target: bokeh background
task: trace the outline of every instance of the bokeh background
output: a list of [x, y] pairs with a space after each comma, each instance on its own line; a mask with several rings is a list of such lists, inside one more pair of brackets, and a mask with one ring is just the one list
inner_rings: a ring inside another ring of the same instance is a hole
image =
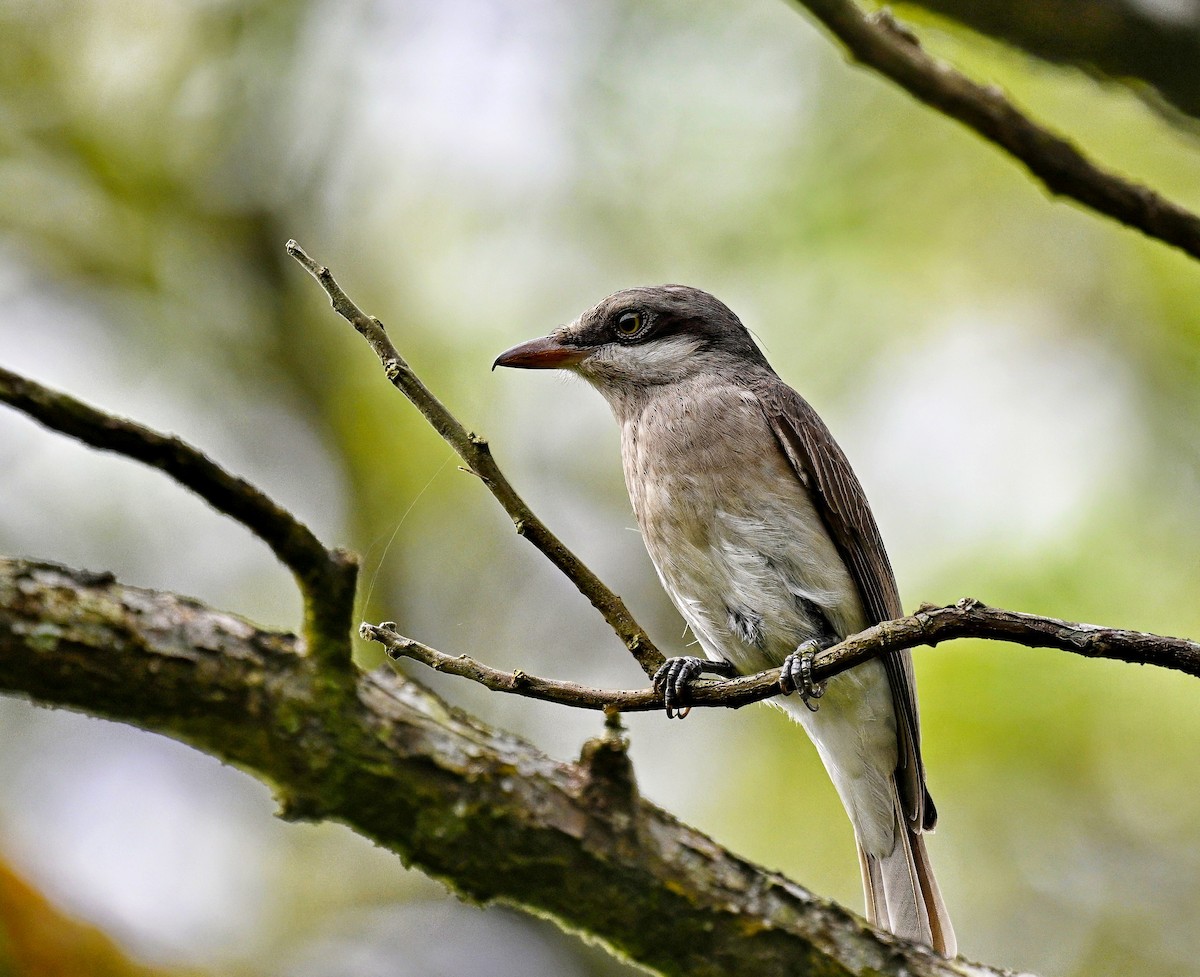
[[[553, 328], [617, 287], [673, 280], [701, 286], [724, 298], [759, 336], [776, 368], [822, 411], [866, 484], [909, 607], [971, 596], [1011, 608], [1169, 634], [1200, 635], [1200, 267], [1168, 249], [1042, 193], [1010, 159], [843, 59], [806, 18], [780, 0], [666, 2], [510, 0], [0, 0], [0, 359], [5, 366], [191, 440], [292, 508], [324, 538], [365, 554], [361, 610], [447, 652], [602, 686], [639, 686], [641, 674], [582, 598], [520, 539], [490, 498], [383, 378], [372, 356], [282, 248], [294, 236], [385, 324], [411, 363], [468, 426], [490, 437], [497, 458], [536, 509], [618, 591], [666, 649], [688, 642], [644, 555], [621, 481], [616, 430], [601, 399], [578, 382], [488, 368], [498, 350]], [[70, 917], [99, 927], [129, 956], [160, 972], [311, 975], [617, 974], [630, 971], [602, 952], [510, 910], [470, 908], [343, 827], [278, 823], [268, 787], [185, 747], [131, 728], [0, 700], [0, 860]], [[931, 848], [965, 955], [1054, 976], [1200, 973], [1200, 685], [1173, 674], [1012, 647], [962, 643], [916, 653], [931, 782], [943, 818]], [[182, 591], [271, 626], [296, 627], [299, 598], [264, 546], [156, 473], [93, 452], [0, 411], [0, 551], [113, 570], [123, 582]], [[736, 851], [861, 910], [852, 832], [804, 735], [771, 709], [628, 720], [642, 791]], [[1198, 208], [1200, 143], [1129, 93], [918, 16], [927, 44], [979, 77], [994, 81], [1111, 164]], [[421, 675], [451, 700], [569, 759], [600, 719]]]

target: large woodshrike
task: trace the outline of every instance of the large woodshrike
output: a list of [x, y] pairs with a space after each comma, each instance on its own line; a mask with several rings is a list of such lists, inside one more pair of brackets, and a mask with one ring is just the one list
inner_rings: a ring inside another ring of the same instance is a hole
[[643, 538], [663, 584], [708, 658], [672, 658], [656, 678], [671, 715], [686, 707], [688, 683], [700, 673], [748, 673], [784, 664], [783, 690], [800, 692], [782, 704], [808, 730], [854, 825], [869, 919], [878, 926], [953, 956], [956, 940], [922, 838], [936, 823], [936, 809], [926, 788], [911, 657], [904, 651], [864, 663], [818, 687], [811, 680], [812, 653], [874, 623], [903, 614], [893, 573], [864, 492], [840, 449], [811, 406], [776, 375], [738, 318], [717, 298], [691, 287], [668, 285], [615, 292], [566, 327], [502, 353], [496, 366], [572, 369], [606, 398], [619, 424], [626, 483]]

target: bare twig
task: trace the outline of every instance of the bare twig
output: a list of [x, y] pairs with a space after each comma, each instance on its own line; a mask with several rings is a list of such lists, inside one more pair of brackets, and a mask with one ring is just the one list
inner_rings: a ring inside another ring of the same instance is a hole
[[1069, 141], [1035, 122], [1019, 110], [994, 86], [982, 86], [924, 52], [913, 34], [899, 25], [887, 10], [868, 17], [853, 0], [798, 0], [843, 44], [852, 57], [889, 78], [923, 102], [966, 125], [1016, 158], [1052, 193], [1065, 196], [1200, 259], [1200, 217], [1153, 191], [1096, 165]]
[[[391, 621], [377, 625], [361, 624], [359, 632], [362, 637], [382, 644], [391, 659], [410, 658], [437, 671], [469, 679], [493, 691], [506, 692], [563, 705], [581, 708], [634, 712], [660, 710], [664, 707], [662, 697], [651, 689], [635, 690], [600, 690], [573, 683], [537, 677], [518, 670], [510, 672], [496, 669], [466, 655], [451, 656], [413, 639], [399, 634]], [[722, 688], [733, 683], [698, 682], [691, 688], [699, 695], [709, 691], [709, 687], [718, 685]]]
[[468, 470], [480, 478], [511, 518], [518, 533], [525, 537], [561, 571], [597, 609], [647, 673], [651, 675], [663, 661], [663, 657], [620, 599], [564, 544], [553, 534], [520, 497], [494, 461], [486, 440], [468, 431], [420, 380], [389, 339], [380, 320], [363, 312], [343, 291], [327, 268], [317, 263], [292, 239], [286, 246], [286, 251], [314, 277], [328, 295], [333, 309], [346, 320], [365, 338], [379, 359], [390, 382], [411, 401], [439, 434], [457, 453]]
[[351, 667], [349, 642], [358, 559], [343, 550], [327, 550], [307, 526], [249, 482], [230, 473], [198, 449], [175, 436], [163, 434], [138, 423], [105, 412], [0, 367], [0, 399], [46, 426], [96, 448], [120, 454], [162, 471], [209, 503], [213, 508], [239, 522], [267, 544], [279, 560], [293, 573], [304, 598], [306, 644], [312, 655], [323, 664], [344, 672]]
[[[876, 625], [815, 656], [812, 675], [818, 683], [881, 654], [962, 638], [983, 638], [1035, 647], [1055, 648], [1087, 657], [1161, 666], [1200, 678], [1200, 644], [1189, 640], [1077, 623], [989, 607], [968, 598], [948, 607], [924, 607], [912, 615]], [[632, 690], [600, 690], [516, 672], [499, 671], [466, 656], [450, 656], [397, 633], [393, 624], [388, 622], [375, 626], [365, 624], [359, 629], [362, 636], [383, 644], [392, 658], [407, 657], [443, 672], [470, 679], [490, 689], [580, 708], [637, 712], [663, 709], [663, 697], [652, 689]], [[780, 668], [726, 681], [710, 680], [694, 683], [689, 690], [688, 705], [736, 708], [781, 694], [779, 688]]]

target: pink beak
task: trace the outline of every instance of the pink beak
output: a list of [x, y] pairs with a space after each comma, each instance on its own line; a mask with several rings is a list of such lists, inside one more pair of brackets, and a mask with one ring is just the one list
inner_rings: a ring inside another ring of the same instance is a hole
[[528, 341], [513, 347], [500, 354], [493, 363], [493, 370], [498, 366], [529, 369], [569, 368], [576, 365], [593, 351], [589, 349], [564, 345], [552, 336], [548, 336]]

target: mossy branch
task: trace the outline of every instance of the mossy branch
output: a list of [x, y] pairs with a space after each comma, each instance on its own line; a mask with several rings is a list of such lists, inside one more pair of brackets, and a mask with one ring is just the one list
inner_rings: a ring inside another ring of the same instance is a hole
[[557, 762], [510, 734], [495, 731], [441, 701], [421, 685], [385, 670], [358, 674], [353, 694], [331, 708], [289, 634], [271, 632], [187, 598], [120, 585], [110, 576], [37, 562], [0, 559], [0, 690], [131, 724], [187, 742], [274, 785], [285, 818], [343, 822], [474, 901], [504, 901], [555, 919], [658, 973], [694, 977], [767, 977], [802, 974], [999, 977], [1000, 971], [949, 960], [871, 929], [864, 921], [785, 878], [742, 860], [639, 796], [619, 730], [610, 722], [603, 736], [586, 745], [579, 763]]

